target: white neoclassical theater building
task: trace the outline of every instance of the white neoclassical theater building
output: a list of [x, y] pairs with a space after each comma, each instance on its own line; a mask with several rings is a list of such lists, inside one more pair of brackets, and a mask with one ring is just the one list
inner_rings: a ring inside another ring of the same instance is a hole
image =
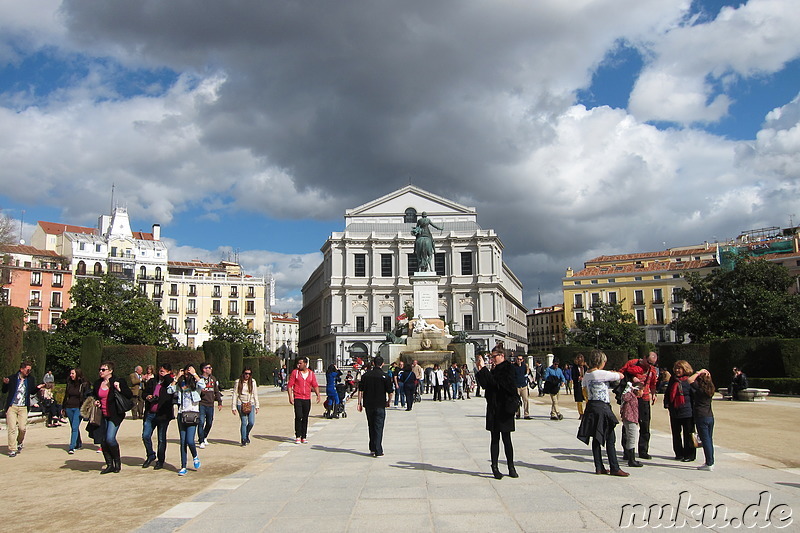
[[480, 228], [475, 210], [410, 185], [345, 212], [345, 231], [334, 232], [322, 247], [323, 261], [303, 286], [303, 306], [299, 313], [299, 353], [313, 359], [322, 359], [325, 365], [335, 362], [341, 364], [357, 357], [367, 358], [377, 355], [387, 333], [395, 327], [397, 319], [414, 300], [410, 277], [416, 270], [412, 229], [423, 212], [442, 231], [432, 228], [435, 244], [435, 269], [439, 277], [438, 307], [440, 318], [452, 324], [455, 331], [466, 331], [478, 350], [490, 349], [501, 339], [507, 349], [527, 351], [526, 310], [522, 304], [522, 284], [503, 261], [503, 245], [494, 230]]

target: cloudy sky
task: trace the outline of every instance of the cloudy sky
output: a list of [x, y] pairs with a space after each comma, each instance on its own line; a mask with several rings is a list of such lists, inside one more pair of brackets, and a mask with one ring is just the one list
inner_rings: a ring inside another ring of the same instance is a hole
[[560, 302], [560, 277], [596, 255], [647, 251], [729, 238], [747, 229], [797, 222], [800, 169], [800, 15], [796, 0], [554, 0], [486, 2], [465, 0], [372, 1], [176, 0], [34, 1], [0, 0], [0, 208], [21, 224], [25, 239], [38, 219], [92, 226], [113, 201], [128, 208], [136, 231], [161, 223], [174, 260], [218, 260], [235, 252], [251, 274], [275, 273], [280, 311], [300, 308], [300, 287], [320, 259], [319, 248], [332, 231], [342, 230], [344, 211], [411, 183], [478, 209], [480, 225], [496, 229], [505, 245], [505, 259], [525, 285], [525, 305], [534, 308], [540, 287], [544, 306]]

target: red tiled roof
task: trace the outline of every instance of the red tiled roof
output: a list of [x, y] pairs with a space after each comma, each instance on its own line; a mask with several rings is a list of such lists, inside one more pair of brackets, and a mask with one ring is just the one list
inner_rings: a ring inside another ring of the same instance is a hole
[[717, 266], [715, 260], [694, 260], [690, 261], [671, 262], [661, 261], [657, 261], [644, 266], [630, 265], [620, 265], [613, 267], [607, 267], [591, 266], [574, 273], [573, 277], [593, 277], [603, 275], [613, 276], [615, 274], [624, 274], [645, 272], [650, 273], [662, 271], [674, 271], [691, 270], [703, 268], [712, 268]]
[[204, 263], [198, 260], [195, 260], [190, 262], [178, 261], [168, 261], [168, 266], [187, 268], [208, 268], [225, 269], [217, 264]]
[[714, 253], [716, 252], [715, 246], [707, 248], [703, 247], [699, 247], [688, 249], [680, 249], [666, 250], [654, 252], [647, 252], [627, 254], [611, 255], [598, 256], [586, 262], [585, 265], [593, 263], [602, 263], [618, 261], [625, 261], [643, 259], [655, 259], [673, 257], [678, 257], [701, 254]]
[[95, 228], [91, 228], [65, 224], [42, 221], [38, 221], [38, 225], [42, 228], [45, 233], [51, 235], [60, 235], [65, 232], [91, 234], [96, 235], [99, 231]]
[[132, 234], [133, 234], [133, 238], [143, 240], [155, 240], [153, 234], [149, 233], [133, 231]]
[[44, 256], [56, 258], [62, 258], [55, 251], [49, 250], [43, 250], [27, 245], [0, 245], [0, 251], [7, 253], [13, 253], [36, 256]]

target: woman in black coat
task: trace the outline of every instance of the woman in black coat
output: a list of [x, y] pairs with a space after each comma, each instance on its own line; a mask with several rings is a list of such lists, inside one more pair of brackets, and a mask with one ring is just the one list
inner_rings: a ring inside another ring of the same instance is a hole
[[91, 395], [95, 398], [95, 405], [100, 407], [103, 415], [101, 424], [96, 430], [99, 434], [106, 465], [101, 474], [120, 471], [121, 467], [120, 449], [116, 437], [120, 425], [125, 416], [125, 412], [118, 412], [116, 396], [120, 395], [130, 400], [132, 396], [132, 392], [124, 379], [120, 379], [113, 376], [114, 364], [108, 361], [101, 364], [99, 370], [99, 379], [95, 381]]
[[513, 447], [510, 434], [515, 430], [515, 423], [514, 418], [520, 404], [520, 400], [516, 384], [516, 375], [514, 366], [505, 359], [505, 354], [502, 348], [495, 347], [492, 351], [490, 356], [495, 364], [490, 372], [484, 365], [483, 359], [479, 356], [476, 362], [477, 371], [476, 378], [481, 387], [484, 388], [487, 405], [486, 418], [486, 430], [491, 431], [491, 442], [490, 447], [492, 472], [495, 478], [499, 480], [503, 477], [498, 468], [499, 448], [499, 442], [502, 437], [510, 477], [517, 479], [518, 475], [513, 462]]

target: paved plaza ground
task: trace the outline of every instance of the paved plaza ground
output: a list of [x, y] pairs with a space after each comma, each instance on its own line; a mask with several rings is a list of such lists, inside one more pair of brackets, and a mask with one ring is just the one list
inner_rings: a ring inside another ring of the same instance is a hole
[[[654, 409], [653, 459], [643, 468], [627, 469], [632, 475], [628, 479], [594, 475], [590, 448], [574, 438], [578, 423], [570, 396], [562, 395], [563, 422], [549, 421], [549, 402], [533, 397], [531, 421], [520, 420], [513, 436], [520, 478], [495, 480], [489, 473], [488, 432], [484, 431], [484, 400], [431, 402], [428, 396], [411, 411], [388, 410], [383, 458], [368, 455], [366, 421], [351, 402], [346, 420], [321, 419], [322, 406], [313, 406], [309, 445], [295, 445], [292, 436], [292, 413], [284, 392], [261, 386], [262, 410], [257, 417], [252, 446], [238, 447], [238, 419], [227, 406], [217, 417], [209, 448], [200, 451], [201, 470], [178, 477], [177, 428], [171, 427], [166, 470], [142, 469], [141, 421], [125, 420], [120, 433], [124, 468], [120, 474], [99, 475], [103, 456], [89, 449], [66, 455], [66, 427], [50, 429], [37, 422], [29, 431], [25, 449], [17, 458], [0, 457], [0, 474], [6, 482], [0, 492], [7, 508], [19, 510], [28, 530], [86, 531], [98, 528], [97, 509], [116, 517], [114, 528], [124, 531], [298, 531], [302, 530], [345, 531], [607, 531], [618, 530], [624, 504], [678, 506], [681, 492], [695, 505], [726, 505], [728, 519], [739, 516], [768, 492], [770, 510], [781, 504], [800, 513], [800, 462], [795, 451], [800, 414], [800, 400], [776, 397], [762, 403], [715, 402], [717, 464], [714, 472], [701, 472], [702, 450], [695, 463], [674, 463], [665, 410]], [[0, 434], [0, 450], [5, 451], [5, 429]], [[785, 531], [798, 530], [797, 516]]]

